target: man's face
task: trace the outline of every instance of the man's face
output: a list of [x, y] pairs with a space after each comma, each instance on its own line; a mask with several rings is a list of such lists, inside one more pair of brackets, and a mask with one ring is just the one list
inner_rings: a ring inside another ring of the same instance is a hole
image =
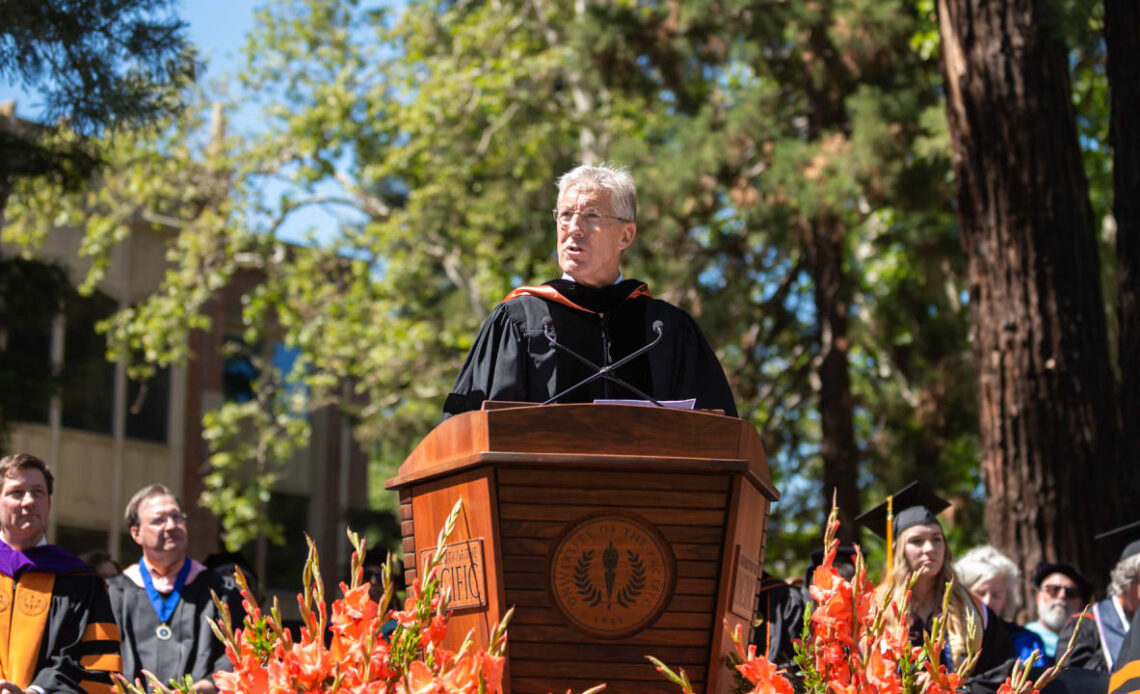
[[1140, 577], [1130, 583], [1122, 593], [1121, 598], [1124, 608], [1128, 613], [1133, 614], [1140, 610]]
[[146, 498], [138, 506], [139, 524], [130, 528], [131, 536], [142, 548], [145, 553], [160, 554], [173, 558], [180, 558], [185, 555], [188, 545], [188, 536], [185, 516], [174, 497], [160, 494]]
[[33, 468], [13, 471], [3, 478], [3, 483], [0, 487], [0, 536], [13, 548], [22, 550], [37, 546], [45, 531], [51, 507], [51, 502], [45, 477], [41, 471]]
[[1036, 598], [1038, 617], [1040, 621], [1052, 630], [1059, 632], [1067, 621], [1069, 616], [1079, 611], [1082, 605], [1079, 587], [1074, 580], [1061, 573], [1054, 573], [1045, 577], [1037, 591]]
[[572, 185], [559, 199], [557, 209], [559, 214], [574, 213], [568, 224], [557, 223], [557, 255], [560, 268], [580, 284], [595, 287], [607, 286], [617, 280], [622, 251], [631, 245], [636, 233], [636, 224], [613, 219], [614, 214], [606, 192], [581, 185]]

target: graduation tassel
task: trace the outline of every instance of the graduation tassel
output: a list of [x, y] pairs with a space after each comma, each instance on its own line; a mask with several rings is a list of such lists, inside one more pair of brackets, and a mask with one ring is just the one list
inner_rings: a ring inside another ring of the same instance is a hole
[[886, 542], [887, 580], [889, 580], [893, 569], [893, 495], [887, 497], [886, 534]]

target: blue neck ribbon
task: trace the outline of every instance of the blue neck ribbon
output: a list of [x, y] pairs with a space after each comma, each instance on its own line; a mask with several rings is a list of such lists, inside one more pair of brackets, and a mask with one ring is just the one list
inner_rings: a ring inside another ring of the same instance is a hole
[[144, 561], [139, 562], [140, 571], [148, 598], [158, 615], [161, 622], [166, 625], [174, 612], [181, 597], [181, 592], [184, 587], [189, 574], [192, 563], [189, 558], [185, 558], [184, 563], [177, 576], [173, 590], [169, 595], [164, 596], [155, 588], [154, 583]]

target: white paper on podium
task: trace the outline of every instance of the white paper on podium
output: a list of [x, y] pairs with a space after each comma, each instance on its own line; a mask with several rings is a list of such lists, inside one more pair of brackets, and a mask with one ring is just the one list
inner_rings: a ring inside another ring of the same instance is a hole
[[[652, 401], [633, 399], [594, 399], [594, 404], [638, 405], [657, 407]], [[681, 400], [664, 400], [658, 401], [663, 405], [668, 408], [684, 410], [691, 410], [695, 409], [696, 398]]]

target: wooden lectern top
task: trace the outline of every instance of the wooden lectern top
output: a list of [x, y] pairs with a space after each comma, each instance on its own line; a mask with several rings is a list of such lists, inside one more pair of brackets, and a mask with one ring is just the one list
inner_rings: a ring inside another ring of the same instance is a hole
[[574, 404], [500, 406], [489, 402], [487, 408], [451, 417], [430, 432], [400, 467], [397, 476], [387, 481], [386, 488], [395, 489], [490, 463], [502, 466], [548, 462], [573, 467], [600, 466], [610, 470], [627, 465], [641, 469], [741, 472], [773, 502], [780, 496], [771, 483], [766, 458], [756, 428], [744, 420], [715, 413], [636, 405]]

